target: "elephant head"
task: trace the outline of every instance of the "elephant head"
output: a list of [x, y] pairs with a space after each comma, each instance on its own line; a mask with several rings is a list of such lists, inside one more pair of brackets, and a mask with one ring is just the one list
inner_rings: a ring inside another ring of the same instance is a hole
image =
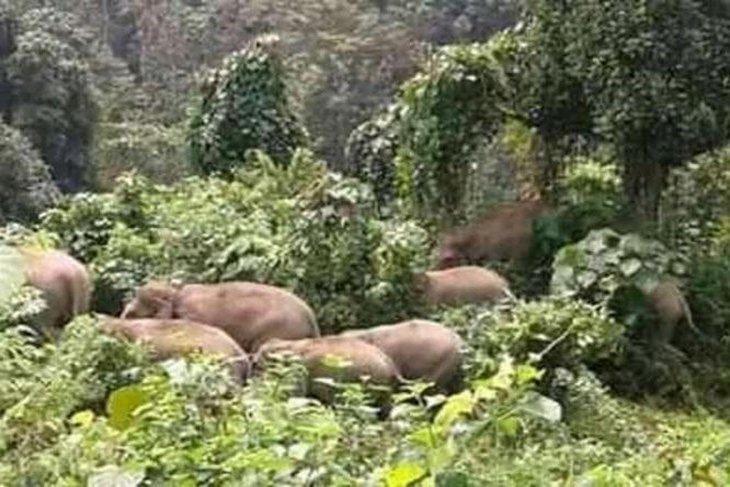
[[136, 291], [135, 296], [127, 305], [120, 316], [123, 319], [148, 318], [169, 319], [174, 318], [174, 303], [178, 289], [172, 285], [157, 281], [150, 281]]

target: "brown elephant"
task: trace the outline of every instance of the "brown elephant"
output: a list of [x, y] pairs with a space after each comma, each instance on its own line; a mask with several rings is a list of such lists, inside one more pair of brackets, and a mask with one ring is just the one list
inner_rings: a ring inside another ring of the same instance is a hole
[[86, 268], [83, 264], [66, 253], [56, 250], [37, 250], [20, 247], [19, 251], [23, 259], [25, 268], [25, 277], [28, 284], [40, 290], [47, 305], [45, 309], [34, 318], [34, 324], [40, 330], [53, 336], [57, 336], [62, 328], [76, 316], [88, 312], [92, 289], [91, 280]]
[[[376, 394], [376, 400], [382, 414], [386, 414], [390, 407], [390, 389], [398, 385], [402, 379], [395, 364], [385, 353], [375, 346], [357, 338], [340, 336], [328, 336], [316, 338], [294, 340], [272, 339], [265, 343], [259, 350], [254, 360], [255, 367], [263, 368], [267, 359], [273, 354], [289, 353], [299, 358], [309, 374], [309, 379], [306, 385], [306, 393], [327, 404], [332, 404], [336, 394], [332, 387], [314, 380], [318, 378], [333, 379], [340, 383], [352, 383], [366, 381], [370, 384], [386, 388]], [[326, 359], [332, 355], [346, 362], [343, 367], [332, 366]]]
[[434, 383], [437, 392], [451, 394], [463, 389], [463, 354], [464, 342], [456, 332], [439, 323], [426, 320], [414, 319], [393, 324], [382, 325], [367, 329], [346, 331], [340, 335], [357, 338], [374, 345], [387, 354], [396, 366], [405, 380], [423, 380]]
[[204, 353], [219, 356], [228, 363], [233, 378], [240, 383], [245, 382], [250, 372], [250, 365], [248, 357], [244, 350], [229, 336], [223, 331], [218, 328], [186, 320], [170, 319], [122, 319], [106, 317], [102, 321], [100, 327], [103, 332], [126, 340], [131, 342], [150, 346], [156, 360], [165, 360], [171, 358], [190, 355], [194, 353]]
[[227, 282], [215, 284], [190, 284], [178, 286], [152, 281], [137, 290], [135, 298], [124, 308], [121, 318], [182, 318], [218, 327], [225, 331], [247, 352], [253, 353], [265, 342], [272, 338], [296, 339], [321, 336], [314, 313], [302, 299], [287, 291], [273, 286], [249, 282]]
[[698, 330], [693, 321], [690, 309], [686, 300], [677, 283], [672, 279], [665, 279], [657, 284], [647, 295], [649, 307], [656, 316], [658, 323], [658, 327], [652, 331], [651, 338], [654, 343], [664, 345], [668, 345], [673, 338], [676, 332], [677, 326], [683, 318], [686, 319], [687, 326], [700, 337], [705, 338], [704, 334]]
[[526, 258], [530, 253], [533, 242], [533, 221], [553, 209], [541, 200], [526, 200], [503, 204], [494, 208], [477, 221], [454, 230], [443, 237], [437, 249], [437, 268], [443, 269], [459, 265], [479, 263], [484, 261], [517, 260]]
[[428, 271], [414, 276], [414, 285], [416, 292], [420, 294], [426, 303], [432, 305], [457, 305], [482, 302], [493, 303], [505, 298], [513, 298], [507, 281], [496, 272], [478, 266], [460, 266], [442, 270]]

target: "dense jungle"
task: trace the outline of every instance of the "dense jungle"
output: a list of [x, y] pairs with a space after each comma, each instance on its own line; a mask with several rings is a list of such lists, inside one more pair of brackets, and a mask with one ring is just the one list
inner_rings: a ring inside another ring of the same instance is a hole
[[730, 0], [0, 0], [0, 486], [235, 486], [730, 486]]

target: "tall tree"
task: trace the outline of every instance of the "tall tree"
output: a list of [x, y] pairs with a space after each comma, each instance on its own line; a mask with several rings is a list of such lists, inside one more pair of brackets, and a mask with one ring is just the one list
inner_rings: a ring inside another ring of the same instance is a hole
[[[519, 57], [516, 72], [529, 98], [521, 103], [521, 112], [551, 140], [566, 133], [587, 132], [612, 145], [623, 166], [625, 189], [628, 197], [645, 216], [653, 216], [668, 169], [681, 163], [695, 154], [720, 144], [727, 139], [730, 103], [730, 23], [726, 16], [719, 15], [704, 2], [667, 0], [637, 0], [617, 1], [587, 0], [568, 5], [562, 0], [535, 0], [530, 2], [526, 29], [521, 34], [524, 56]], [[551, 130], [550, 123], [558, 125], [558, 132]]]
[[86, 35], [73, 16], [50, 9], [28, 11], [20, 20], [20, 32], [17, 38], [17, 47], [7, 60], [9, 78], [13, 86], [12, 109], [13, 124], [25, 134], [39, 151], [43, 159], [49, 166], [54, 179], [62, 191], [71, 192], [89, 187], [91, 182], [89, 154], [97, 112], [88, 65], [83, 58], [88, 48]]

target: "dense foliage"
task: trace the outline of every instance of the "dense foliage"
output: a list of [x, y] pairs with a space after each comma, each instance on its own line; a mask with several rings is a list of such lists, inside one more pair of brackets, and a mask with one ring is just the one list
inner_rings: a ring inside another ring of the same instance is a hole
[[27, 139], [18, 131], [0, 122], [0, 221], [30, 221], [35, 219], [41, 212], [57, 203], [59, 196], [58, 190], [52, 180], [47, 167], [40, 158]]
[[272, 39], [260, 38], [244, 49], [227, 57], [221, 67], [209, 73], [201, 88], [203, 95], [200, 106], [190, 122], [191, 161], [195, 168], [205, 174], [229, 172], [243, 162], [248, 150], [261, 149], [272, 157], [278, 164], [288, 164], [295, 148], [305, 143], [306, 134], [290, 110], [280, 63], [273, 51]]
[[120, 180], [113, 193], [100, 195], [80, 195], [45, 215], [42, 228], [57, 235], [61, 243], [89, 264], [97, 277], [95, 302], [101, 311], [116, 312], [135, 287], [152, 277], [209, 282], [240, 279], [275, 283], [286, 286], [306, 298], [317, 311], [323, 328], [333, 330], [405, 316], [409, 312], [410, 272], [425, 269], [428, 237], [416, 223], [407, 221], [380, 221], [376, 219], [372, 193], [358, 181], [327, 173], [322, 163], [313, 160], [310, 153], [299, 150], [287, 167], [281, 168], [260, 152], [250, 161], [251, 167], [238, 172], [231, 181], [190, 178], [170, 187], [157, 186], [140, 177], [130, 177]]
[[89, 153], [97, 109], [93, 96], [93, 88], [86, 56], [88, 39], [78, 35], [79, 31], [73, 24], [77, 21], [71, 15], [59, 13], [51, 9], [27, 11], [19, 20], [19, 30], [15, 43], [15, 48], [7, 60], [7, 73], [12, 86], [11, 118], [12, 124], [28, 136], [50, 169], [54, 180], [62, 191], [76, 191], [90, 186], [91, 179]]
[[565, 136], [573, 134], [596, 137], [614, 147], [625, 174], [624, 180], [627, 197], [652, 215], [655, 211], [666, 171], [693, 155], [723, 142], [727, 136], [727, 92], [725, 85], [729, 63], [730, 23], [727, 18], [706, 11], [702, 2], [646, 2], [642, 0], [623, 2], [583, 1], [571, 6], [550, 0], [530, 2], [530, 15], [523, 31], [518, 33], [510, 70], [518, 84], [515, 94], [519, 103], [517, 113], [538, 129], [550, 149], [556, 149]]
[[[730, 483], [730, 206], [727, 81], [730, 77], [730, 11], [725, 2], [674, 1], [352, 0], [80, 1], [0, 0], [0, 222], [0, 437], [0, 485], [384, 485], [388, 487], [492, 485], [725, 485]], [[398, 389], [392, 410], [382, 418], [367, 400], [367, 387], [334, 383], [338, 399], [329, 407], [299, 393], [304, 370], [295, 363], [273, 361], [241, 385], [234, 383], [220, 362], [203, 354], [157, 361], [146, 348], [102, 334], [100, 313], [116, 315], [138, 286], [152, 279], [180, 282], [256, 281], [286, 287], [308, 301], [324, 334], [417, 318], [439, 321], [464, 338], [465, 388], [449, 396], [424, 394], [427, 385], [414, 381]], [[532, 253], [521, 262], [481, 262], [506, 276], [515, 297], [495, 303], [428, 307], [418, 292], [419, 273], [432, 268], [441, 233], [512, 199], [540, 196], [552, 209], [532, 222]], [[64, 249], [86, 265], [93, 279], [92, 313], [78, 317], [55, 338], [33, 327], [33, 318], [49, 304], [29, 283], [19, 246]], [[672, 276], [687, 299], [685, 315], [665, 341], [655, 339], [665, 326], [646, 298], [657, 282]]]

